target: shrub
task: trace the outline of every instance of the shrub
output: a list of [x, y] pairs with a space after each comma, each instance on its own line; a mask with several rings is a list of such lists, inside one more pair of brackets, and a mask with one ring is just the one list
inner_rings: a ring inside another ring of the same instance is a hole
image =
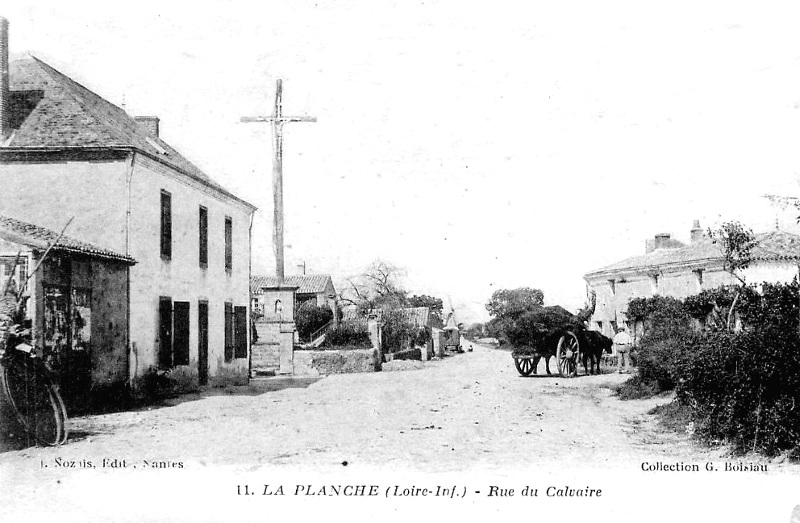
[[685, 348], [684, 342], [687, 337], [692, 335], [694, 331], [692, 319], [682, 301], [671, 297], [655, 296], [651, 298], [638, 298], [630, 301], [626, 315], [629, 319], [644, 322], [644, 333], [638, 345], [632, 353], [632, 360], [639, 370], [638, 376], [631, 379], [628, 387], [620, 390], [620, 396], [630, 398], [650, 396], [662, 391], [674, 389], [679, 377], [679, 365]]
[[307, 339], [315, 332], [330, 322], [333, 318], [333, 312], [329, 306], [319, 306], [310, 300], [301, 304], [296, 311], [295, 320], [297, 330], [301, 340]]
[[360, 349], [373, 347], [370, 339], [369, 334], [366, 328], [357, 324], [343, 323], [337, 327], [329, 330], [326, 335], [325, 340], [322, 344], [322, 347], [332, 347], [347, 346], [351, 348], [356, 348]]
[[149, 367], [142, 375], [138, 376], [132, 380], [132, 387], [135, 397], [142, 400], [149, 401], [169, 396], [175, 394], [175, 383], [171, 378], [168, 370], [161, 370], [154, 367]]
[[800, 403], [800, 353], [797, 349], [800, 339], [795, 331], [777, 323], [741, 333], [711, 332], [694, 337], [688, 344], [681, 367], [681, 380], [677, 389], [679, 400], [692, 408], [697, 430], [705, 438], [729, 441], [738, 451], [757, 450], [772, 456], [783, 450], [794, 448], [800, 440], [800, 410], [794, 407]]
[[395, 352], [393, 356], [393, 360], [422, 360], [422, 355], [421, 350], [417, 348], [412, 349], [408, 349], [403, 351]]
[[416, 339], [414, 343], [417, 346], [425, 347], [428, 342], [432, 340], [432, 330], [430, 327], [426, 327], [420, 329], [417, 334]]

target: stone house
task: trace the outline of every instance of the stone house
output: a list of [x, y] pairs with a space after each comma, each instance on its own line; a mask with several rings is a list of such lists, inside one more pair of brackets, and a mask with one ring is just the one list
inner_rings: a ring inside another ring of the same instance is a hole
[[[318, 306], [328, 305], [335, 314], [337, 310], [337, 293], [330, 275], [296, 275], [286, 277], [282, 285], [296, 288], [295, 306], [298, 307], [307, 302], [311, 302]], [[268, 309], [267, 296], [267, 289], [273, 289], [278, 287], [278, 278], [270, 276], [252, 276], [251, 280], [252, 308], [255, 313], [262, 314]]]
[[[723, 254], [719, 246], [711, 241], [700, 227], [699, 221], [695, 221], [690, 232], [690, 242], [686, 244], [672, 238], [670, 234], [658, 234], [651, 240], [646, 240], [645, 254], [629, 257], [616, 263], [591, 271], [584, 276], [588, 290], [596, 293], [595, 311], [590, 320], [591, 328], [612, 337], [615, 329], [627, 320], [624, 313], [630, 300], [634, 298], [662, 295], [682, 299], [708, 289], [738, 283], [723, 267]], [[798, 264], [800, 260], [800, 236], [777, 230], [756, 235], [757, 244], [751, 253], [754, 262], [742, 273], [747, 283], [778, 282], [791, 282], [798, 274]]]
[[25, 323], [29, 322], [35, 347], [41, 350], [41, 356], [53, 372], [67, 398], [80, 396], [92, 389], [102, 389], [126, 383], [128, 376], [128, 322], [129, 306], [127, 282], [128, 269], [136, 262], [130, 257], [95, 246], [35, 225], [0, 215], [0, 287], [9, 289], [11, 295], [20, 295]]
[[[138, 262], [126, 270], [130, 305], [128, 317], [128, 377], [132, 380], [152, 368], [181, 368], [203, 383], [217, 374], [248, 376], [249, 328], [250, 230], [255, 207], [222, 187], [160, 138], [158, 117], [130, 117], [125, 111], [35, 57], [11, 61], [0, 79], [0, 209], [16, 218], [54, 230], [60, 230], [70, 217], [75, 217], [67, 233], [93, 245], [134, 259]], [[6, 20], [0, 21], [0, 58], [8, 64], [8, 37]]]

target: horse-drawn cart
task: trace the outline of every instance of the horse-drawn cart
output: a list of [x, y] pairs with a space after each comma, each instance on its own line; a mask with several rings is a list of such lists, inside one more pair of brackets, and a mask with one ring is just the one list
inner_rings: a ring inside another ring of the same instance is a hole
[[585, 326], [578, 318], [559, 306], [538, 307], [521, 315], [505, 332], [514, 348], [512, 355], [516, 369], [524, 377], [536, 372], [539, 361], [544, 356], [548, 374], [550, 373], [549, 359], [555, 356], [559, 375], [565, 378], [577, 376], [578, 363], [581, 359], [582, 345], [585, 341]]

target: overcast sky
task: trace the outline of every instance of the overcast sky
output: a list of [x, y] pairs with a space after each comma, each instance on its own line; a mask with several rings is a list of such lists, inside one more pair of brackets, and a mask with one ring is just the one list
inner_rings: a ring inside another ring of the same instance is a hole
[[46, 2], [4, 1], [0, 14], [10, 19], [11, 53], [30, 52], [133, 114], [160, 116], [162, 137], [223, 185], [259, 207], [254, 229], [254, 271], [274, 274], [271, 238], [271, 145], [268, 125], [238, 123], [241, 116], [271, 113], [276, 78], [284, 78], [284, 113], [315, 115], [319, 122], [287, 125], [284, 162], [288, 275], [304, 260], [310, 273], [330, 273], [337, 279], [353, 275], [377, 257], [406, 268], [408, 289], [451, 300], [460, 322], [487, 319], [483, 305], [496, 288], [541, 287], [548, 302], [576, 309], [585, 302], [584, 273], [643, 251], [645, 239], [663, 231], [686, 241], [694, 218], [704, 227], [737, 218], [759, 232], [776, 226], [796, 232], [795, 213], [774, 208], [761, 196], [766, 193], [800, 195], [800, 43], [793, 3], [745, 2], [465, 2], [353, 0], [302, 2], [298, 0], [173, 2], [143, 0], [135, 3]]

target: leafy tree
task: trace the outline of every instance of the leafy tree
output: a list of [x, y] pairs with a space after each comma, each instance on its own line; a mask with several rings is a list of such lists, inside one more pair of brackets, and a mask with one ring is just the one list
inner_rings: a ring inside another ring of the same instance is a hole
[[486, 304], [486, 308], [490, 315], [497, 319], [508, 319], [512, 320], [517, 318], [527, 311], [543, 306], [544, 302], [544, 296], [542, 290], [525, 287], [514, 289], [501, 289], [494, 292], [491, 297], [490, 301]]
[[718, 229], [714, 230], [709, 229], [708, 233], [713, 242], [721, 248], [723, 256], [723, 269], [740, 282], [740, 289], [735, 296], [728, 312], [727, 325], [728, 330], [731, 331], [732, 320], [736, 306], [741, 294], [741, 289], [747, 286], [743, 272], [750, 265], [752, 258], [751, 252], [757, 243], [753, 232], [737, 221], [724, 222]]

